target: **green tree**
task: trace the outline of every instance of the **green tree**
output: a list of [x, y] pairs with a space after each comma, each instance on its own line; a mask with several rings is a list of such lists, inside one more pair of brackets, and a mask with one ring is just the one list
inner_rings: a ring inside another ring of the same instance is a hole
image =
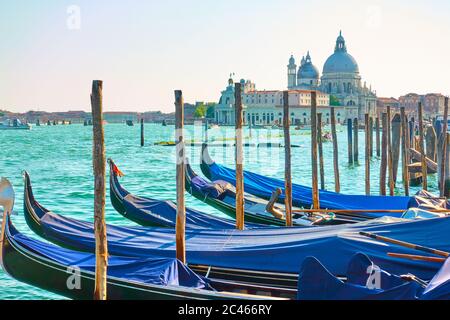
[[208, 107], [203, 104], [199, 104], [201, 105], [198, 105], [194, 113], [194, 117], [197, 118], [204, 118], [206, 116], [207, 108]]
[[333, 95], [330, 95], [330, 105], [333, 106], [339, 106], [341, 105], [339, 99]]

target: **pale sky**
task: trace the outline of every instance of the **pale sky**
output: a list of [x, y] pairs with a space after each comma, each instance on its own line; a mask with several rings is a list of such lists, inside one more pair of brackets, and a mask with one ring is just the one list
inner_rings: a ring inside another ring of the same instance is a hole
[[292, 52], [298, 61], [310, 49], [313, 62], [321, 72], [326, 58], [331, 55], [340, 29], [345, 37], [349, 53], [357, 60], [363, 79], [377, 91], [378, 96], [399, 96], [410, 92], [425, 93], [429, 92], [450, 93], [449, 77], [450, 71], [450, 1], [440, 0], [419, 1], [345, 0], [336, 1], [270, 0], [146, 0], [0, 0], [0, 109], [21, 112], [32, 110], [62, 111], [67, 110], [91, 110], [89, 97], [92, 79], [104, 80], [104, 102], [106, 111], [123, 110], [137, 111], [160, 110], [168, 112], [173, 110], [173, 90], [182, 88], [186, 101], [217, 101], [231, 71], [236, 74], [235, 80], [242, 78], [254, 80], [258, 89], [285, 89], [287, 81], [286, 66]]

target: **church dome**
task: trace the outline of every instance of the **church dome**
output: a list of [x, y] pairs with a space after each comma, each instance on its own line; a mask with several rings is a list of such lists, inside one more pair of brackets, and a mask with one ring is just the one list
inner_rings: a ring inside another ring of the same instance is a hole
[[308, 51], [306, 58], [303, 58], [300, 66], [298, 72], [298, 79], [319, 79], [319, 72], [317, 68], [312, 64], [311, 58], [309, 53]]
[[335, 51], [326, 61], [323, 68], [323, 74], [332, 73], [359, 73], [359, 68], [357, 63], [355, 59], [348, 53], [346, 48], [345, 41], [341, 33], [337, 39], [336, 44]]

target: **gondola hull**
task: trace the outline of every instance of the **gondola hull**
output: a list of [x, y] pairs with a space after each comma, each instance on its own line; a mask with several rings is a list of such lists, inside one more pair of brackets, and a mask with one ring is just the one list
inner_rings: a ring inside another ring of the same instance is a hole
[[[385, 216], [398, 217], [402, 216], [402, 210], [420, 206], [420, 199], [417, 197], [408, 197], [398, 196], [394, 197], [384, 196], [349, 195], [323, 190], [319, 190], [319, 196], [321, 209], [338, 210], [351, 210], [351, 212], [335, 214], [337, 218], [355, 219], [356, 221], [373, 219]], [[274, 178], [267, 177], [248, 171], [244, 171], [244, 188], [245, 192], [264, 199], [270, 199], [273, 191], [277, 188], [284, 190], [284, 181]], [[209, 180], [222, 180], [234, 185], [236, 184], [234, 170], [218, 164], [213, 161], [209, 155], [207, 145], [203, 144], [202, 149], [201, 164], [200, 166], [203, 173]], [[293, 184], [292, 189], [293, 205], [298, 207], [309, 208], [312, 206], [312, 188], [297, 184]], [[282, 193], [278, 199], [279, 203], [284, 203], [284, 193]], [[450, 205], [450, 202], [447, 202], [447, 209]]]
[[[226, 214], [235, 221], [236, 217], [236, 194], [234, 190], [226, 190], [221, 198], [212, 196], [207, 192], [203, 191], [200, 185], [209, 185], [213, 187], [214, 183], [210, 183], [197, 175], [193, 170], [190, 164], [186, 164], [185, 185], [187, 190], [191, 195]], [[244, 194], [244, 204], [245, 222], [256, 223], [263, 225], [280, 226], [286, 226], [286, 220], [278, 218], [266, 211], [267, 201]], [[314, 227], [313, 223], [305, 219], [294, 219], [293, 225], [297, 227]], [[322, 224], [338, 224], [356, 222], [348, 219], [340, 219], [334, 220], [330, 215], [327, 220]]]
[[[218, 279], [226, 281], [250, 283], [257, 286], [261, 286], [283, 288], [287, 290], [294, 290], [297, 285], [297, 274], [288, 273], [266, 272], [257, 272], [249, 270], [239, 270], [231, 268], [226, 268], [215, 266], [194, 264], [188, 266], [193, 270], [203, 276], [207, 275], [211, 278]], [[24, 217], [30, 229], [35, 233], [43, 238], [63, 247], [75, 250], [80, 250], [79, 246], [60, 239], [51, 237], [45, 230], [44, 226], [42, 225], [41, 220], [46, 214], [51, 212], [38, 203], [34, 197], [29, 175], [25, 171], [24, 176]], [[116, 191], [112, 193], [124, 195], [126, 191], [117, 183], [112, 186]], [[117, 206], [122, 205], [121, 198], [116, 199]], [[293, 294], [288, 292], [288, 296]], [[270, 293], [270, 288], [267, 288]]]
[[[2, 234], [0, 262], [4, 271], [13, 278], [17, 280], [71, 299], [82, 300], [92, 300], [95, 287], [95, 272], [55, 261], [51, 259], [44, 253], [39, 252], [39, 247], [42, 251], [45, 245], [40, 247], [38, 240], [30, 240], [38, 244], [35, 248], [24, 245], [12, 235], [11, 229], [15, 230], [8, 216], [6, 223], [6, 228]], [[268, 296], [247, 295], [231, 291], [222, 291], [224, 289], [248, 291], [247, 286], [238, 284], [215, 282], [211, 280], [210, 284], [220, 286], [221, 291], [215, 291], [211, 289], [193, 288], [169, 285], [170, 286], [151, 284], [115, 277], [108, 274], [107, 281], [107, 299], [112, 300], [211, 300], [243, 299], [247, 300], [256, 299], [272, 299]], [[278, 296], [286, 292], [292, 297], [296, 295], [284, 290], [272, 289]], [[92, 255], [86, 254], [85, 260], [92, 259]], [[129, 264], [133, 264], [135, 260], [131, 259]], [[63, 254], [68, 254], [65, 248]]]
[[[162, 201], [143, 197], [135, 196], [122, 187], [118, 180], [117, 168], [113, 161], [109, 159], [110, 165], [110, 194], [113, 207], [122, 215], [126, 218], [142, 226], [155, 227], [175, 228], [175, 224], [177, 211], [175, 203], [168, 201]], [[226, 229], [235, 229], [235, 222], [230, 219], [219, 217], [190, 208], [186, 208], [186, 228], [203, 228]], [[246, 228], [257, 228], [264, 227], [264, 224], [256, 224], [249, 221], [246, 224]]]

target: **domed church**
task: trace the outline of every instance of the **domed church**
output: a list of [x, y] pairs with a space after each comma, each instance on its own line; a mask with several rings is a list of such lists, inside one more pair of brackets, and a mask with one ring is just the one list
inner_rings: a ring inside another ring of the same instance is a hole
[[361, 84], [361, 78], [358, 65], [353, 56], [348, 53], [346, 43], [341, 31], [336, 41], [334, 52], [326, 61], [323, 67], [322, 75], [319, 82], [320, 75], [317, 68], [313, 64], [309, 51], [302, 59], [299, 68], [295, 63], [295, 58], [291, 55], [288, 66], [288, 89], [315, 90], [319, 90], [329, 94], [339, 101], [339, 105], [344, 106], [347, 110], [348, 116], [357, 117], [362, 121], [365, 113], [376, 115], [376, 92], [367, 87], [366, 83]]

